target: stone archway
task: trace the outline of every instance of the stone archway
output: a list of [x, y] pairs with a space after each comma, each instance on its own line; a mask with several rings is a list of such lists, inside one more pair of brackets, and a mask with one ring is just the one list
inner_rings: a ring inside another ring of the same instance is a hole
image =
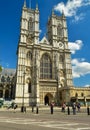
[[53, 95], [50, 93], [49, 93], [45, 95], [44, 99], [44, 103], [45, 105], [49, 105], [50, 103], [53, 99]]
[[3, 98], [3, 90], [0, 90], [0, 98]]
[[49, 97], [46, 95], [44, 99], [45, 105], [49, 105]]
[[5, 90], [5, 99], [9, 99], [9, 90]]

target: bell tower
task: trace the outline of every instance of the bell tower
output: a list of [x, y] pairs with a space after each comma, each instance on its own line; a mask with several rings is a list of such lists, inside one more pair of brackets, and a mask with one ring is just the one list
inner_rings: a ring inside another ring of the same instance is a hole
[[57, 47], [64, 48], [64, 49], [68, 48], [68, 43], [67, 45], [68, 40], [67, 27], [66, 22], [66, 18], [64, 14], [64, 12], [62, 12], [62, 16], [59, 16], [55, 15], [53, 9], [52, 12], [51, 16], [48, 21], [48, 39], [50, 43], [53, 47]]
[[[38, 44], [39, 42], [39, 12], [37, 4], [35, 9], [27, 8], [26, 3], [26, 1], [24, 1], [24, 5], [23, 5], [21, 18], [20, 25], [20, 36], [18, 44], [17, 53], [17, 58], [18, 56], [17, 63], [17, 74], [16, 78], [17, 76], [16, 83], [16, 96], [15, 101], [20, 104], [22, 104], [23, 96], [25, 99], [26, 104], [29, 104], [30, 102], [30, 98], [29, 100], [30, 95], [32, 98], [34, 94], [34, 92], [33, 90], [37, 88], [34, 88], [35, 86], [32, 88], [33, 85], [32, 76], [33, 74], [31, 73], [35, 72], [32, 68], [32, 63], [33, 65], [35, 60], [36, 60], [34, 56], [35, 52], [34, 46]], [[32, 90], [32, 92], [31, 93], [31, 88]]]
[[24, 1], [24, 5], [22, 9], [21, 23], [21, 27], [20, 31], [21, 29], [20, 34], [20, 42], [26, 44], [37, 44], [39, 41], [39, 12], [38, 7], [37, 5], [35, 10], [30, 8], [27, 8], [26, 5], [26, 1]]
[[54, 11], [52, 11], [52, 14], [48, 21], [48, 39], [53, 48], [57, 50], [56, 51], [55, 53], [57, 53], [56, 59], [55, 60], [57, 64], [56, 67], [57, 65], [57, 71], [58, 77], [57, 75], [58, 79], [59, 85], [61, 84], [64, 87], [69, 87], [73, 86], [72, 76], [72, 72], [71, 57], [71, 53], [69, 48], [68, 47], [68, 36], [67, 27], [66, 18], [63, 11], [62, 10], [62, 15], [60, 16], [55, 15]]
[[48, 39], [50, 43], [53, 47], [57, 46], [57, 29], [56, 16], [54, 13], [54, 10], [52, 10], [52, 12], [51, 16], [48, 20]]

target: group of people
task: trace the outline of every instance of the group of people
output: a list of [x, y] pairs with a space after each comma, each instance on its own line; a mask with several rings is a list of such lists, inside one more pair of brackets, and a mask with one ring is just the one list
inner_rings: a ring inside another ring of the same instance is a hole
[[80, 106], [81, 108], [80, 103], [77, 102], [76, 104], [75, 101], [72, 105], [73, 112], [74, 116], [76, 113], [76, 109], [77, 107], [77, 111], [80, 112]]
[[8, 109], [13, 108], [11, 109], [15, 109], [14, 110], [18, 107], [16, 103], [12, 102], [7, 108]]
[[[80, 112], [80, 108], [81, 106], [79, 102], [76, 103], [75, 101], [72, 105], [73, 114], [75, 115], [76, 113], [76, 109], [79, 113]], [[66, 107], [66, 103], [64, 102], [62, 105], [62, 112], [65, 112]]]
[[[80, 111], [80, 107], [81, 107], [79, 102], [73, 102], [72, 105], [73, 114], [75, 115], [76, 113], [76, 109], [79, 113]], [[13, 108], [11, 109], [15, 109], [14, 110], [18, 107], [16, 103], [13, 102], [9, 107], [8, 105], [8, 109]], [[65, 112], [66, 108], [66, 106], [67, 106], [65, 102], [64, 103], [63, 101], [62, 105], [61, 109], [62, 107], [61, 111], [64, 112]], [[53, 101], [50, 106], [51, 106], [51, 114], [53, 114], [53, 108], [55, 104]], [[68, 107], [69, 109], [69, 106]]]

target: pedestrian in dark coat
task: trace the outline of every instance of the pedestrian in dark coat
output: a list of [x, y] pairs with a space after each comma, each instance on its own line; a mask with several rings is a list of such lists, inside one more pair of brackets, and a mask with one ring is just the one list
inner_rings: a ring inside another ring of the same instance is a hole
[[72, 107], [73, 111], [73, 115], [76, 115], [76, 103], [73, 103]]

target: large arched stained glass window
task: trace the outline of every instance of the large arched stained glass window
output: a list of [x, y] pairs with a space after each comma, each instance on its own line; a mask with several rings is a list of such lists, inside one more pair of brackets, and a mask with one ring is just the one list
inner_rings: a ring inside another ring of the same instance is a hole
[[32, 32], [33, 30], [33, 20], [31, 16], [28, 23], [28, 28], [29, 32]]
[[63, 30], [61, 25], [59, 24], [57, 28], [57, 35], [58, 37], [62, 37], [63, 35]]
[[41, 59], [40, 64], [40, 78], [43, 79], [51, 79], [52, 77], [52, 65], [51, 60], [48, 54], [44, 54]]

